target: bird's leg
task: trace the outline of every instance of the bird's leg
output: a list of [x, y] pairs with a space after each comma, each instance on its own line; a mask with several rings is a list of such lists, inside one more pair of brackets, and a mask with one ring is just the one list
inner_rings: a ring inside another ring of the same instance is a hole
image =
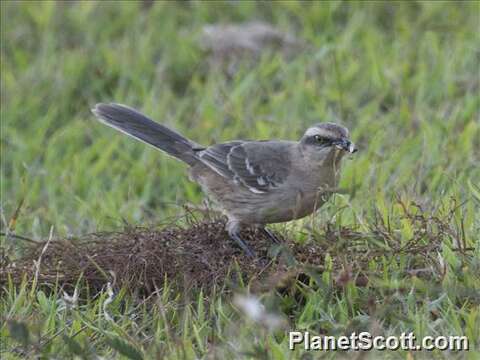
[[271, 240], [275, 243], [277, 244], [281, 244], [282, 243], [278, 237], [271, 231], [267, 228], [262, 226], [258, 229], [264, 234]]
[[241, 227], [239, 222], [235, 220], [230, 220], [227, 222], [226, 229], [230, 238], [235, 241], [238, 246], [240, 246], [243, 251], [250, 257], [255, 257], [255, 254], [253, 250], [243, 241], [239, 235]]

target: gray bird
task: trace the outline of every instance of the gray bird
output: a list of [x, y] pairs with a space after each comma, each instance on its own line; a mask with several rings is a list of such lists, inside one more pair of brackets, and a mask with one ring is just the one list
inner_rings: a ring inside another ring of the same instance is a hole
[[353, 153], [357, 151], [354, 144], [349, 140], [349, 132], [345, 127], [332, 123], [321, 123], [310, 126], [299, 141], [270, 140], [262, 141], [249, 141], [237, 140], [205, 147], [190, 140], [163, 125], [153, 121], [136, 110], [120, 104], [105, 104], [99, 103], [91, 110], [101, 122], [139, 140], [151, 145], [190, 165], [190, 178], [199, 184], [204, 192], [217, 204], [228, 219], [226, 229], [230, 237], [250, 256], [254, 256], [253, 250], [240, 238], [240, 231], [243, 226], [254, 226], [278, 243], [277, 237], [265, 227], [266, 224], [284, 222], [305, 217], [319, 209], [328, 199], [338, 186], [341, 158], [347, 153]]

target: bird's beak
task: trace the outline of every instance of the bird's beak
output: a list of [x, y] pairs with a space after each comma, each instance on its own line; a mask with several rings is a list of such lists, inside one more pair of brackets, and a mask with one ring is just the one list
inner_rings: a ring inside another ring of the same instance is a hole
[[341, 139], [334, 143], [335, 146], [340, 149], [346, 151], [350, 153], [354, 153], [358, 151], [358, 150], [355, 145], [355, 144], [346, 139]]

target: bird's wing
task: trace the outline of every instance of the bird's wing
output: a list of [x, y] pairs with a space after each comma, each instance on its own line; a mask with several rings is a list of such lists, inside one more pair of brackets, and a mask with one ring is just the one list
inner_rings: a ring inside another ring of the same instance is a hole
[[200, 160], [205, 164], [222, 176], [232, 180], [240, 186], [244, 186], [254, 193], [266, 193], [280, 186], [286, 179], [289, 173], [290, 163], [290, 152], [285, 144], [277, 142], [232, 141], [228, 143], [213, 145], [198, 153]]

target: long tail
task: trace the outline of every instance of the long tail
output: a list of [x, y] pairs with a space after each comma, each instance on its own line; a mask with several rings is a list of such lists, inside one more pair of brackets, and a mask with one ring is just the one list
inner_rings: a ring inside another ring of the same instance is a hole
[[202, 149], [201, 145], [194, 143], [176, 132], [158, 123], [153, 121], [139, 112], [127, 106], [113, 103], [109, 104], [99, 103], [92, 110], [99, 121], [126, 134], [166, 152], [174, 157], [183, 161], [190, 165], [194, 165], [198, 160], [194, 149]]

